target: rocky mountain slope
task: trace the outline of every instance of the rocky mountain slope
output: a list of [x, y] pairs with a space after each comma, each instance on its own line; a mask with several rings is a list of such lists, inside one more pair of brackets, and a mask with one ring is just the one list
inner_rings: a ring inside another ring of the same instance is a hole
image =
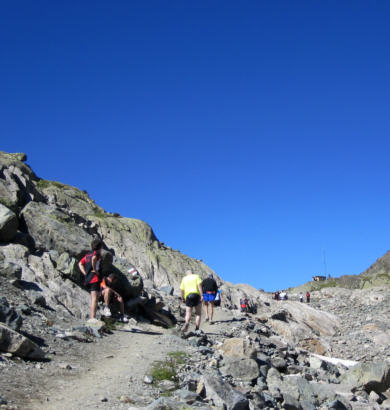
[[[390, 339], [388, 316], [390, 305], [390, 287], [351, 289], [329, 286], [312, 292], [312, 304], [300, 303], [297, 294], [290, 293], [289, 301], [275, 301], [267, 294], [244, 284], [234, 285], [217, 278], [223, 291], [223, 306], [216, 311], [216, 324], [202, 323], [201, 331], [182, 334], [179, 330], [183, 322], [184, 308], [179, 297], [179, 284], [185, 269], [192, 269], [203, 277], [213, 271], [201, 261], [193, 259], [170, 248], [157, 239], [151, 227], [144, 222], [105, 212], [86, 193], [68, 185], [39, 179], [26, 163], [26, 155], [0, 153], [0, 404], [3, 408], [108, 409], [148, 408], [153, 409], [215, 408], [240, 409], [275, 408], [298, 409], [390, 408], [390, 355], [387, 350]], [[89, 310], [89, 295], [83, 287], [77, 264], [96, 235], [104, 241], [103, 273], [115, 272], [122, 276], [121, 287], [130, 319], [130, 325], [121, 326], [114, 322], [86, 321]], [[166, 378], [150, 378], [156, 359], [175, 364], [175, 370]], [[239, 298], [248, 296], [258, 313], [240, 313]], [[385, 261], [366, 273], [370, 278], [383, 276], [387, 268]], [[131, 275], [126, 271], [134, 266], [140, 274]], [[63, 387], [63, 377], [68, 380], [67, 387]]]

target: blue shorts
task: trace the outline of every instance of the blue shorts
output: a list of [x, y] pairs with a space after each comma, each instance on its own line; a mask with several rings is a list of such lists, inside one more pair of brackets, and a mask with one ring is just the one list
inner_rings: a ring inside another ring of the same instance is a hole
[[203, 296], [204, 302], [213, 302], [215, 300], [216, 294], [214, 293], [204, 293]]

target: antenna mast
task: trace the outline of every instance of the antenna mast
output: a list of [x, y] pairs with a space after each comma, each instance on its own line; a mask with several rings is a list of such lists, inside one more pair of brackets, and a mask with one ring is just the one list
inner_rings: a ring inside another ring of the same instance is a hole
[[324, 267], [324, 274], [326, 278], [327, 276], [327, 271], [326, 258], [326, 254], [325, 249], [323, 249], [323, 253]]

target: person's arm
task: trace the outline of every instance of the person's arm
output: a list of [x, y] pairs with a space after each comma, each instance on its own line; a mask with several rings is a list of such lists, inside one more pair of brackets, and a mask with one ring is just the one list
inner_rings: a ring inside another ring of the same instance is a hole
[[85, 277], [86, 275], [86, 273], [85, 268], [81, 261], [80, 261], [78, 265], [79, 268], [81, 272]]
[[202, 282], [198, 283], [198, 289], [200, 293], [201, 301], [203, 301], [203, 295]]
[[91, 263], [92, 265], [92, 271], [96, 273], [96, 274], [98, 273], [96, 269], [96, 266], [98, 258], [96, 255], [93, 255]]
[[182, 288], [181, 293], [181, 297], [183, 302], [185, 302], [184, 294], [184, 290]]

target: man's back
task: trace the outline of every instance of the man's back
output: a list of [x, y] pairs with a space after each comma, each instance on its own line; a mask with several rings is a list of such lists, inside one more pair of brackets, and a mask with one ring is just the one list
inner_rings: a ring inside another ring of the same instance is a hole
[[218, 288], [216, 281], [212, 278], [207, 278], [203, 280], [202, 285], [203, 292], [217, 292]]
[[194, 274], [188, 275], [183, 278], [181, 284], [180, 289], [184, 291], [186, 299], [187, 295], [191, 293], [200, 294], [199, 292], [198, 285], [202, 283], [201, 279], [200, 279], [199, 275]]

